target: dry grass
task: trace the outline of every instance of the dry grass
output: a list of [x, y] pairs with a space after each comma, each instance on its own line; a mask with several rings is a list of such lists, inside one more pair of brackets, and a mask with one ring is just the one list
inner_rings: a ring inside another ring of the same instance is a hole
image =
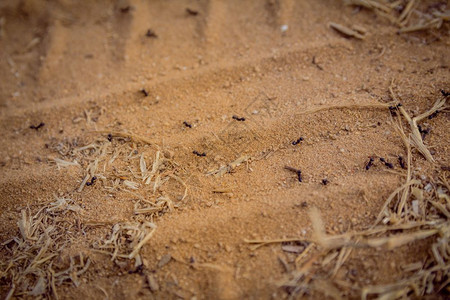
[[135, 267], [142, 265], [142, 259], [140, 255], [140, 250], [152, 237], [156, 229], [156, 225], [150, 222], [126, 222], [122, 223], [116, 224], [112, 227], [112, 231], [108, 239], [105, 239], [95, 243], [94, 246], [97, 252], [111, 255], [111, 260], [128, 259], [135, 259]]
[[[300, 241], [309, 243], [308, 247], [295, 260], [296, 270], [292, 272], [278, 284], [287, 290], [292, 298], [302, 297], [307, 293], [314, 293], [338, 299], [359, 295], [363, 300], [374, 296], [380, 299], [393, 299], [436, 295], [444, 289], [449, 293], [450, 271], [450, 187], [447, 180], [449, 174], [439, 168], [435, 170], [440, 173], [440, 180], [435, 183], [434, 190], [425, 190], [422, 181], [412, 177], [412, 159], [411, 146], [417, 148], [430, 164], [434, 165], [434, 160], [423, 142], [417, 127], [418, 123], [436, 111], [445, 108], [447, 98], [440, 99], [427, 111], [412, 119], [403, 107], [398, 107], [401, 114], [397, 116], [397, 122], [393, 122], [396, 130], [404, 143], [407, 156], [407, 168], [406, 181], [388, 197], [373, 225], [365, 230], [335, 235], [327, 234], [319, 211], [313, 207], [310, 212], [310, 216], [313, 228], [313, 235], [310, 239], [300, 238], [265, 240], [245, 240], [253, 251], [262, 246], [277, 243]], [[362, 248], [372, 248], [381, 251], [393, 250], [402, 251], [403, 247], [421, 240], [426, 240], [430, 251], [423, 253], [424, 258], [413, 266], [402, 266], [405, 271], [403, 277], [391, 284], [370, 286], [339, 280], [335, 277], [339, 270], [348, 260], [353, 252]], [[403, 129], [401, 115], [411, 129], [408, 136]], [[392, 97], [397, 100], [391, 88]], [[310, 253], [315, 248], [315, 254]], [[314, 263], [318, 266], [314, 270]]]
[[41, 296], [58, 298], [56, 286], [68, 281], [78, 286], [79, 284], [78, 277], [87, 271], [90, 264], [89, 258], [84, 258], [83, 254], [69, 257], [70, 262], [60, 262], [63, 258], [62, 251], [80, 234], [75, 221], [81, 208], [70, 199], [57, 197], [55, 201], [42, 206], [36, 213], [32, 214], [29, 208], [22, 210], [18, 226], [20, 234], [1, 244], [9, 254], [8, 259], [0, 261], [0, 278], [6, 279], [11, 282], [11, 288], [6, 299], [16, 296], [28, 296], [37, 297]]
[[84, 146], [65, 152], [64, 159], [60, 159], [56, 162], [74, 162], [83, 168], [85, 174], [78, 187], [78, 192], [82, 192], [92, 181], [92, 178], [97, 178], [93, 185], [99, 186], [107, 192], [125, 191], [135, 196], [138, 206], [146, 205], [158, 209], [138, 210], [137, 213], [142, 214], [146, 213], [152, 218], [182, 204], [186, 199], [188, 191], [186, 184], [180, 176], [182, 171], [174, 161], [170, 151], [162, 150], [146, 138], [132, 134], [117, 132], [112, 132], [108, 137], [98, 138]]
[[[112, 226], [110, 235], [105, 238], [99, 237], [92, 245], [94, 252], [110, 255], [112, 260], [119, 264], [124, 260], [133, 260], [136, 266], [142, 265], [141, 249], [152, 237], [156, 229], [153, 219], [184, 204], [187, 197], [188, 189], [181, 177], [181, 169], [173, 159], [173, 154], [169, 151], [161, 149], [146, 138], [132, 134], [118, 132], [114, 132], [105, 137], [99, 137], [82, 147], [76, 146], [80, 141], [61, 143], [54, 147], [62, 157], [53, 159], [58, 168], [73, 167], [81, 168], [85, 173], [78, 186], [77, 193], [82, 193], [85, 188], [100, 189], [107, 193], [124, 192], [131, 194], [135, 199], [134, 215], [122, 222], [110, 224], [98, 222], [93, 227]], [[93, 224], [83, 223], [80, 213], [82, 211], [81, 202], [59, 196], [55, 200], [42, 206], [33, 214], [29, 208], [23, 210], [18, 225], [19, 235], [1, 244], [9, 258], [0, 262], [0, 279], [11, 283], [11, 288], [6, 298], [26, 296], [58, 298], [56, 287], [64, 282], [71, 282], [77, 287], [80, 283], [78, 277], [88, 270], [91, 260], [81, 253], [65, 259], [64, 250], [71, 247], [73, 241], [79, 243], [84, 239], [86, 243], [85, 232]]]
[[449, 11], [442, 11], [439, 6], [430, 6], [429, 9], [425, 9], [420, 0], [394, 0], [390, 1], [386, 0], [343, 0], [345, 5], [360, 7], [371, 10], [380, 16], [388, 20], [399, 27], [398, 33], [405, 33], [433, 29], [437, 29], [441, 28], [444, 22], [449, 21], [450, 17]]

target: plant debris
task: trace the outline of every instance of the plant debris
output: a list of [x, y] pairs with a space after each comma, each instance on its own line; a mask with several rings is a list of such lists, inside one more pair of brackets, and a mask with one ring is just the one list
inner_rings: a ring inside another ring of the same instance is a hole
[[366, 37], [364, 36], [365, 30], [358, 31], [358, 30], [351, 29], [345, 26], [336, 23], [330, 22], [329, 24], [330, 28], [332, 28], [338, 32], [346, 37], [353, 37], [357, 39], [363, 40]]
[[316, 56], [313, 56], [312, 60], [312, 64], [316, 66], [319, 70], [323, 71], [324, 70], [322, 66], [316, 61]]
[[[407, 156], [406, 162], [402, 156], [398, 156], [400, 165], [407, 169], [406, 181], [387, 198], [372, 226], [358, 231], [350, 231], [340, 234], [328, 234], [318, 209], [313, 206], [309, 212], [313, 230], [312, 238], [273, 239], [269, 240], [244, 240], [252, 245], [250, 249], [255, 250], [262, 246], [274, 243], [297, 242], [309, 243], [308, 247], [295, 260], [297, 268], [289, 273], [279, 284], [293, 297], [300, 298], [306, 294], [322, 295], [338, 299], [343, 298], [359, 298], [364, 299], [375, 297], [379, 299], [418, 298], [429, 296], [438, 297], [439, 293], [448, 293], [448, 276], [450, 268], [450, 213], [448, 209], [450, 198], [450, 188], [445, 175], [440, 176], [436, 189], [439, 193], [428, 193], [429, 189], [418, 179], [414, 179], [411, 170], [412, 159], [411, 146], [418, 147], [418, 140], [413, 137], [418, 133], [417, 122], [427, 117], [445, 104], [438, 100], [431, 109], [412, 119], [400, 105], [398, 123], [395, 127], [405, 145]], [[378, 251], [388, 251], [411, 245], [426, 238], [428, 250], [424, 252], [425, 258], [416, 264], [401, 267], [405, 270], [403, 278], [389, 284], [369, 286], [362, 281], [350, 281], [334, 277], [352, 256], [358, 256], [359, 249], [372, 248]], [[411, 127], [411, 134], [407, 137], [399, 120], [402, 115]], [[365, 168], [370, 169], [375, 160], [371, 156]], [[306, 261], [307, 253], [315, 248], [316, 252]], [[380, 161], [390, 168], [391, 164], [381, 157]], [[289, 167], [291, 171], [297, 170]]]
[[111, 260], [131, 259], [135, 259], [135, 268], [143, 264], [140, 252], [141, 248], [151, 239], [157, 227], [154, 223], [148, 222], [125, 222], [123, 223], [118, 223], [113, 226], [112, 231], [109, 238], [97, 241], [93, 246], [96, 252], [107, 254], [111, 256]]
[[225, 174], [228, 173], [230, 173], [243, 163], [246, 162], [248, 162], [250, 160], [250, 156], [245, 155], [238, 158], [237, 159], [226, 166], [221, 166], [219, 169], [207, 172], [207, 175], [215, 175], [216, 177], [220, 177]]
[[[15, 236], [1, 244], [2, 248], [7, 249], [10, 254], [9, 258], [0, 259], [0, 279], [6, 279], [11, 282], [11, 288], [8, 294], [7, 299], [16, 295], [23, 295], [35, 297], [43, 296], [59, 298], [55, 288], [65, 282], [71, 282], [77, 287], [80, 283], [78, 277], [86, 272], [92, 261], [81, 253], [70, 257], [67, 263], [58, 262], [64, 248], [70, 245], [71, 241], [80, 236], [81, 232], [76, 225], [76, 217], [83, 209], [70, 198], [55, 197], [55, 201], [47, 203], [34, 213], [28, 208], [21, 210], [21, 217], [18, 223], [19, 235]], [[62, 218], [66, 215], [70, 218]]]
[[[378, 15], [389, 20], [393, 24], [397, 25], [399, 28], [398, 33], [404, 33], [441, 28], [443, 23], [449, 21], [450, 17], [448, 11], [442, 12], [439, 6], [429, 6], [427, 11], [419, 11], [417, 7], [420, 1], [416, 0], [396, 1], [370, 0], [344, 0], [344, 4], [354, 6], [363, 7], [373, 11]], [[399, 7], [403, 7], [403, 9], [399, 9]]]

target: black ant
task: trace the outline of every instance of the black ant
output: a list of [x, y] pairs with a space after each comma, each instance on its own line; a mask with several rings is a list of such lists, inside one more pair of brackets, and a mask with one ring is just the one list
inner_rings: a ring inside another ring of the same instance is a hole
[[44, 126], [46, 124], [42, 122], [41, 122], [36, 126], [32, 125], [28, 127], [31, 129], [38, 130]]
[[446, 97], [450, 96], [450, 92], [446, 91], [442, 89], [440, 91], [443, 96]]
[[190, 15], [193, 16], [197, 16], [199, 14], [198, 11], [190, 9], [191, 8], [186, 8], [186, 12]]
[[386, 166], [391, 169], [395, 168], [394, 167], [392, 163], [387, 162], [384, 158], [380, 157], [380, 161], [384, 163], [385, 165]]
[[148, 30], [146, 34], [146, 36], [151, 38], [155, 38], [159, 37], [157, 35], [153, 30], [149, 29]]
[[112, 134], [108, 134], [107, 137], [108, 141], [111, 142], [112, 140]]
[[302, 175], [301, 170], [288, 166], [285, 166], [285, 169], [296, 173], [298, 178], [298, 181], [301, 182], [302, 182]]
[[192, 128], [192, 125], [186, 121], [183, 122], [183, 123], [186, 127], [191, 128]]
[[206, 156], [206, 153], [205, 152], [201, 153], [195, 150], [194, 149], [193, 154], [194, 154], [200, 157], [202, 157]]
[[418, 129], [421, 134], [422, 139], [424, 139], [427, 134], [429, 134], [430, 130], [430, 128], [424, 129], [422, 129], [421, 125], [417, 125]]
[[300, 142], [304, 140], [304, 139], [305, 138], [301, 137], [295, 141], [292, 142], [292, 145], [296, 145], [300, 143]]
[[94, 184], [96, 179], [98, 178], [95, 176], [94, 176], [92, 177], [90, 182], [88, 182], [90, 181], [86, 182], [86, 186], [90, 186]]
[[404, 159], [402, 156], [398, 156], [398, 161], [402, 169], [406, 169], [406, 167]]
[[128, 13], [130, 11], [131, 7], [132, 6], [128, 6], [120, 8], [121, 13]]
[[373, 164], [374, 160], [374, 158], [370, 157], [369, 160], [370, 161], [366, 164], [365, 169], [368, 170], [370, 169]]
[[140, 91], [146, 98], [149, 94], [145, 89], [141, 89]]
[[326, 179], [322, 179], [322, 183], [323, 185], [327, 185], [329, 183], [328, 179], [324, 178]]
[[235, 120], [240, 121], [245, 121], [246, 120], [245, 117], [239, 117], [235, 115], [234, 115], [231, 117]]
[[437, 110], [429, 116], [428, 115], [428, 119], [430, 119], [430, 120], [436, 117], [437, 117], [437, 116], [440, 111], [438, 110]]
[[398, 108], [402, 106], [402, 104], [400, 103], [394, 106], [390, 106], [388, 107], [390, 112], [393, 117], [397, 116], [397, 112]]

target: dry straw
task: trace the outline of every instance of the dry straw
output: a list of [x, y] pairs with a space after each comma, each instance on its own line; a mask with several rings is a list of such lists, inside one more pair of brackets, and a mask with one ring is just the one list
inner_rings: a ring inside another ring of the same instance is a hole
[[438, 8], [434, 8], [426, 12], [421, 11], [420, 8], [421, 1], [419, 0], [392, 1], [382, 0], [343, 0], [345, 5], [361, 7], [371, 10], [380, 16], [387, 19], [392, 23], [399, 27], [398, 33], [405, 33], [433, 29], [437, 29], [441, 28], [443, 23], [450, 20], [450, 15], [449, 11], [442, 12]]
[[[392, 299], [413, 297], [422, 297], [439, 293], [443, 288], [448, 292], [450, 261], [450, 187], [446, 179], [449, 175], [437, 168], [437, 172], [441, 172], [440, 181], [436, 182], [434, 192], [425, 192], [423, 183], [412, 176], [412, 158], [411, 147], [417, 148], [430, 164], [434, 165], [434, 160], [423, 141], [418, 129], [418, 123], [439, 110], [445, 109], [447, 97], [443, 97], [437, 100], [429, 110], [415, 117], [411, 117], [402, 106], [397, 106], [402, 115], [397, 115], [397, 121], [393, 122], [396, 130], [405, 146], [407, 157], [407, 168], [406, 181], [389, 196], [383, 205], [374, 224], [365, 230], [335, 235], [327, 234], [320, 213], [316, 208], [312, 208], [309, 213], [314, 232], [310, 240], [302, 237], [267, 240], [245, 240], [250, 246], [251, 251], [270, 244], [297, 241], [309, 243], [308, 247], [295, 259], [296, 270], [279, 283], [290, 293], [291, 297], [301, 297], [307, 293], [315, 293], [337, 299], [355, 297], [357, 292], [362, 299], [375, 296], [379, 299]], [[339, 280], [335, 276], [354, 251], [363, 248], [367, 248], [402, 251], [403, 247], [425, 239], [429, 249], [422, 261], [408, 266], [402, 266], [405, 271], [405, 276], [392, 284], [369, 286], [364, 286]], [[304, 113], [316, 113], [326, 109], [351, 108], [358, 109], [371, 107], [355, 105], [351, 107], [346, 106], [322, 107]], [[407, 135], [403, 129], [401, 116], [409, 126], [411, 132]], [[387, 108], [393, 104], [371, 106], [375, 108]], [[398, 103], [391, 85], [389, 89], [394, 100]], [[319, 269], [313, 270], [313, 265], [320, 261]], [[326, 266], [331, 266], [331, 270], [324, 272]], [[436, 278], [441, 278], [437, 285]], [[316, 248], [315, 254], [310, 254]]]
[[57, 259], [62, 257], [62, 251], [70, 245], [72, 239], [77, 236], [75, 220], [81, 209], [72, 199], [56, 197], [55, 201], [43, 205], [36, 213], [32, 214], [29, 208], [21, 210], [21, 217], [18, 222], [19, 234], [1, 244], [9, 253], [9, 259], [0, 261], [0, 278], [5, 278], [11, 282], [11, 288], [6, 298], [25, 296], [38, 297], [52, 297], [59, 299], [55, 287], [65, 282], [71, 282], [78, 287], [80, 283], [78, 278], [88, 270], [91, 261], [81, 253], [75, 256], [69, 256], [69, 264], [58, 264]]
[[83, 193], [88, 187], [109, 193], [127, 192], [135, 198], [134, 216], [121, 222], [82, 222], [79, 215], [82, 211], [81, 200], [77, 201], [62, 196], [42, 206], [34, 214], [30, 208], [22, 210], [18, 226], [19, 235], [1, 244], [8, 253], [8, 259], [0, 261], [0, 279], [4, 278], [12, 284], [6, 298], [26, 296], [37, 297], [53, 297], [58, 299], [57, 286], [65, 282], [70, 282], [76, 286], [80, 284], [79, 277], [87, 271], [91, 263], [91, 259], [82, 253], [68, 258], [66, 264], [59, 263], [64, 257], [63, 250], [71, 246], [73, 240], [85, 239], [85, 231], [95, 227], [112, 226], [111, 233], [105, 238], [98, 238], [93, 244], [93, 251], [109, 255], [117, 264], [122, 260], [133, 260], [136, 267], [143, 263], [141, 253], [142, 248], [152, 237], [156, 229], [153, 219], [184, 204], [188, 193], [187, 185], [181, 177], [183, 173], [179, 166], [173, 159], [173, 153], [162, 149], [147, 138], [124, 132], [101, 132], [108, 136], [98, 137], [84, 146], [76, 147], [72, 143], [58, 144], [55, 148], [63, 157], [53, 159], [58, 168], [75, 166], [82, 169], [84, 173], [76, 193]]

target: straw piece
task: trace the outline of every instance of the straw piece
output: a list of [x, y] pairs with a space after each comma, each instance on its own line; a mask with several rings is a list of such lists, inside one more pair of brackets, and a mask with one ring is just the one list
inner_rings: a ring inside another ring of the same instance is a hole
[[59, 168], [61, 167], [76, 166], [80, 166], [78, 162], [74, 160], [73, 162], [64, 160], [57, 158], [53, 158], [53, 159]]
[[151, 140], [145, 137], [131, 133], [123, 132], [111, 131], [95, 131], [93, 132], [104, 134], [109, 134], [113, 137], [117, 137], [128, 138], [133, 141], [138, 142], [139, 142], [153, 146], [154, 146], [159, 149], [159, 146]]
[[207, 172], [207, 175], [215, 175], [216, 177], [220, 177], [227, 173], [228, 173], [232, 172], [235, 168], [239, 166], [243, 163], [251, 159], [251, 157], [246, 155], [243, 155], [227, 165], [228, 166], [223, 166], [216, 170], [214, 170]]
[[371, 104], [355, 104], [333, 105], [327, 105], [311, 109], [301, 112], [297, 115], [311, 114], [326, 110], [341, 109], [371, 109], [369, 108], [378, 109], [387, 109], [392, 105], [389, 103], [375, 103]]
[[365, 39], [365, 36], [360, 33], [359, 32], [337, 23], [330, 22], [329, 25], [330, 28], [334, 28], [333, 29], [347, 37], [353, 37], [361, 40]]

